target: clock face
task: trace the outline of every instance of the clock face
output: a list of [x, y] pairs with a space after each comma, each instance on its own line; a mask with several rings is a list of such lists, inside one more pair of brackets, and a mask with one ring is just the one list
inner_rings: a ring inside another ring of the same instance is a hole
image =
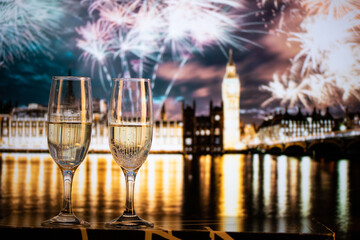
[[236, 88], [234, 86], [228, 85], [227, 88], [227, 93], [233, 95], [235, 92], [236, 94]]
[[239, 90], [237, 85], [229, 84], [230, 85], [226, 85], [225, 89], [225, 93], [227, 97], [232, 97], [239, 98]]
[[223, 91], [223, 95], [224, 101], [226, 99], [231, 100], [229, 99], [235, 98], [235, 100], [240, 98], [240, 84], [239, 79], [235, 78], [236, 79], [231, 78], [229, 79], [224, 79], [222, 86]]

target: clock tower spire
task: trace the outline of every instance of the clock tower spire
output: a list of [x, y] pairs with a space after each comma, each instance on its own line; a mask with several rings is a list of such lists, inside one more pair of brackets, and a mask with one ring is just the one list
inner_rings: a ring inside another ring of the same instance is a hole
[[222, 97], [223, 103], [224, 121], [224, 125], [223, 142], [224, 150], [232, 150], [239, 149], [241, 145], [240, 142], [240, 79], [236, 71], [236, 67], [233, 61], [232, 52], [232, 48], [229, 51], [229, 58], [228, 62], [226, 66], [226, 71], [222, 83]]

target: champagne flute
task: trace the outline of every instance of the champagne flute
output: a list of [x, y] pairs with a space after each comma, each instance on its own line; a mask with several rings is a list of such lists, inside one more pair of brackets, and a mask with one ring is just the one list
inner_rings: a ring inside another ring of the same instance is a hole
[[134, 207], [134, 191], [136, 174], [146, 159], [149, 153], [152, 141], [153, 128], [152, 97], [150, 83], [150, 79], [134, 78], [114, 78], [113, 87], [108, 118], [109, 128], [109, 143], [111, 152], [114, 159], [121, 168], [124, 174], [126, 181], [126, 195], [125, 210], [121, 216], [111, 221], [106, 223], [106, 227], [129, 228], [146, 228], [153, 227], [155, 224], [145, 221], [136, 215]]
[[90, 78], [84, 77], [60, 76], [53, 77], [49, 99], [47, 133], [48, 145], [51, 156], [60, 169], [63, 177], [63, 196], [62, 209], [58, 215], [41, 223], [44, 226], [90, 226], [87, 222], [76, 217], [73, 212], [71, 198], [72, 182], [75, 171], [85, 158], [90, 144], [92, 124], [92, 106], [91, 83]]

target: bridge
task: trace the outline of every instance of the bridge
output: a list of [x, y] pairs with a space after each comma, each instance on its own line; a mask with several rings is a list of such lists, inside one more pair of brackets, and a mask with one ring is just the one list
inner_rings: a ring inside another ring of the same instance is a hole
[[319, 135], [312, 135], [300, 137], [293, 137], [280, 140], [270, 140], [265, 142], [257, 143], [252, 143], [248, 145], [248, 150], [256, 150], [269, 153], [276, 154], [301, 155], [301, 154], [318, 155], [360, 155], [360, 129], [353, 129], [346, 131], [339, 131], [327, 133]]

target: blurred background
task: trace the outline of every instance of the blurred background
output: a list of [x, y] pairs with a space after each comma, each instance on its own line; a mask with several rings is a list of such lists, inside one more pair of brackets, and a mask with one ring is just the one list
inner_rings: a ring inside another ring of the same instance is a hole
[[[39, 213], [43, 206], [49, 206], [57, 212], [58, 204], [49, 203], [60, 200], [61, 188], [53, 192], [52, 181], [45, 181], [56, 167], [47, 154], [46, 125], [47, 105], [52, 76], [61, 75], [88, 76], [92, 79], [94, 103], [94, 120], [90, 154], [78, 176], [78, 194], [75, 189], [74, 203], [84, 215], [101, 222], [114, 211], [92, 214], [88, 206], [120, 206], [122, 186], [114, 186], [108, 176], [120, 175], [109, 154], [106, 116], [113, 77], [142, 77], [151, 79], [156, 122], [152, 150], [142, 177], [148, 186], [139, 186], [136, 190], [148, 197], [137, 197], [140, 212], [159, 221], [155, 205], [170, 218], [181, 215], [181, 219], [233, 219], [221, 229], [246, 230], [245, 221], [260, 231], [292, 231], [279, 220], [291, 218], [296, 226], [305, 226], [310, 218], [315, 217], [338, 233], [339, 238], [355, 238], [359, 233], [360, 211], [356, 204], [360, 199], [359, 183], [360, 115], [360, 3], [354, 0], [167, 0], [163, 1], [149, 0], [122, 1], [100, 0], [27, 0], [0, 0], [0, 117], [1, 199], [0, 219], [10, 216], [15, 212]], [[98, 186], [106, 183], [106, 191], [88, 191], [86, 186]], [[106, 197], [109, 191], [115, 191], [117, 197]], [[162, 178], [150, 177], [156, 172], [163, 174]], [[174, 190], [180, 188], [179, 196], [172, 196]], [[174, 198], [178, 199], [175, 205], [168, 201]], [[49, 217], [52, 210], [41, 215]], [[172, 185], [161, 187], [165, 181]], [[142, 204], [153, 204], [151, 209]], [[30, 185], [21, 186], [23, 180]], [[24, 191], [29, 198], [22, 198]], [[94, 203], [88, 199], [99, 199]]]

